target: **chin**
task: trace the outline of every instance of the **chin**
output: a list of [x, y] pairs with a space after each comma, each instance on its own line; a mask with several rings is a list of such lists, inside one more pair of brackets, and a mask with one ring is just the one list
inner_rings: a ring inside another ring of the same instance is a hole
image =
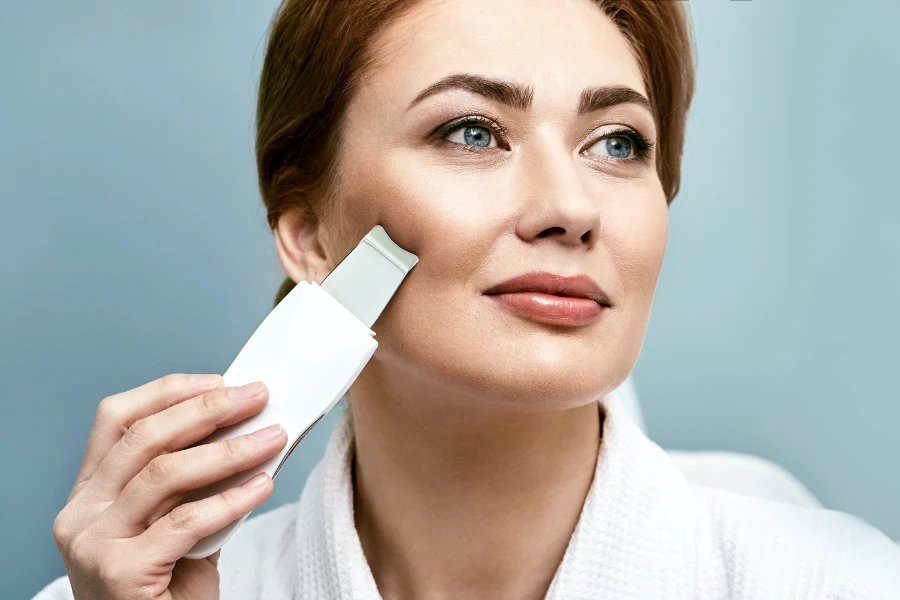
[[[490, 374], [490, 383], [483, 392], [506, 406], [525, 411], [542, 411], [571, 409], [596, 401], [617, 387], [625, 377], [618, 374], [622, 369], [618, 365], [604, 362], [595, 350], [591, 357], [567, 352], [555, 352], [545, 349], [532, 355], [510, 356], [508, 360], [496, 365]], [[587, 364], [595, 365], [588, 369]]]

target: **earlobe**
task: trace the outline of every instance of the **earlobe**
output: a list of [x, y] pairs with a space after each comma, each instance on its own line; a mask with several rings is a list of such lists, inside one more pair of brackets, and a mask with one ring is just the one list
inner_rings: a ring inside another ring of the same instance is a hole
[[284, 213], [279, 219], [273, 232], [277, 254], [286, 273], [294, 282], [307, 281], [321, 283], [330, 271], [329, 259], [322, 242], [323, 231], [317, 218], [311, 211], [298, 209]]

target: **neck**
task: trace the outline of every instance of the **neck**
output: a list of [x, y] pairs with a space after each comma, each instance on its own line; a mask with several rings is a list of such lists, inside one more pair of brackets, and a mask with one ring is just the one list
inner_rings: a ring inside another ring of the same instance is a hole
[[400, 391], [384, 385], [385, 379], [376, 362], [369, 364], [352, 389], [351, 408], [355, 434], [354, 489], [355, 520], [363, 550], [383, 599], [398, 598], [543, 598], [565, 553], [593, 479], [601, 431], [599, 406], [595, 401], [575, 408], [539, 413], [484, 408], [473, 398], [454, 398], [422, 389]]

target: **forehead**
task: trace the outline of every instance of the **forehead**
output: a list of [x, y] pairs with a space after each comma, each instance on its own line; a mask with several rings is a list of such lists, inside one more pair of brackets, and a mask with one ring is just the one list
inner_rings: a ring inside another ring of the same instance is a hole
[[647, 96], [640, 67], [627, 41], [615, 25], [592, 0], [421, 0], [402, 17], [389, 24], [372, 40], [370, 49], [378, 59], [377, 66], [366, 77], [368, 91], [402, 95], [407, 102], [423, 88], [447, 74], [463, 72], [506, 79], [534, 87], [534, 110], [545, 104], [565, 102], [576, 108], [581, 90], [586, 87], [618, 84], [628, 86]]

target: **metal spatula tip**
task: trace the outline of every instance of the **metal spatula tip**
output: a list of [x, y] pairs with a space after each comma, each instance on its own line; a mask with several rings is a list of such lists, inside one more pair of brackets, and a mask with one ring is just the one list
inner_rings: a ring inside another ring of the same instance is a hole
[[402, 248], [393, 241], [381, 225], [376, 225], [324, 280], [321, 287], [364, 323], [368, 328], [372, 325], [384, 309], [408, 273], [418, 261], [418, 256]]

